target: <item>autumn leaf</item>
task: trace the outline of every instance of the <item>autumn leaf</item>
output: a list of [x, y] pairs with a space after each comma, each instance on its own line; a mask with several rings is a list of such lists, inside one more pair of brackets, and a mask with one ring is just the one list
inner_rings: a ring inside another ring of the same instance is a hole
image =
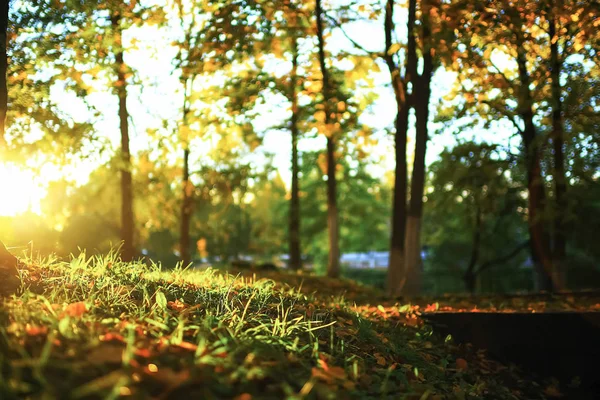
[[110, 332], [108, 333], [100, 336], [100, 341], [107, 342], [113, 341], [117, 341], [125, 344], [125, 340], [123, 336], [117, 333], [112, 333]]
[[389, 47], [387, 51], [387, 55], [392, 55], [398, 52], [401, 48], [401, 44], [399, 43], [394, 43]]
[[65, 309], [65, 314], [70, 317], [80, 317], [84, 315], [88, 310], [86, 304], [83, 302], [75, 302], [77, 303], [72, 303], [68, 305]]
[[45, 326], [39, 326], [27, 324], [25, 328], [25, 331], [28, 336], [39, 336], [46, 335], [48, 332], [48, 328]]
[[377, 361], [377, 364], [381, 366], [385, 366], [387, 363], [385, 358], [379, 353], [375, 353], [374, 355]]
[[167, 303], [167, 307], [172, 310], [180, 312], [181, 311], [182, 311], [188, 307], [186, 304], [178, 300], [174, 300], [176, 301], [168, 301]]
[[174, 346], [185, 350], [192, 351], [196, 351], [196, 350], [198, 346], [192, 343], [183, 341], [182, 342]]
[[456, 361], [456, 366], [457, 370], [464, 371], [468, 369], [468, 363], [465, 359], [461, 358], [458, 358]]

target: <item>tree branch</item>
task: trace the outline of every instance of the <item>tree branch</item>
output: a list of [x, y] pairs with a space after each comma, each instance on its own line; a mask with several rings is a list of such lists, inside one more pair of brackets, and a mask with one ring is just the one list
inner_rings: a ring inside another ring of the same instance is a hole
[[342, 24], [333, 17], [329, 15], [326, 13], [324, 13], [325, 16], [334, 27], [338, 28], [347, 39], [351, 42], [354, 47], [364, 52], [369, 55], [375, 55], [379, 57], [383, 57], [383, 53], [370, 51], [366, 49], [349, 36], [346, 32], [342, 26]]
[[503, 256], [487, 262], [482, 264], [477, 270], [476, 273], [479, 274], [485, 270], [491, 267], [508, 261], [513, 258], [529, 245], [529, 239], [519, 245], [509, 253]]

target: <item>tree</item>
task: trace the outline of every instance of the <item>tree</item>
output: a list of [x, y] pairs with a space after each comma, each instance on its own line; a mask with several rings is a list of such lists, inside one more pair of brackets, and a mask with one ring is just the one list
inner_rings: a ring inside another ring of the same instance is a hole
[[[429, 106], [431, 94], [431, 81], [437, 62], [434, 56], [436, 49], [434, 45], [432, 34], [432, 7], [428, 0], [421, 0], [421, 24], [420, 38], [423, 69], [420, 74], [417, 69], [417, 59], [416, 54], [408, 57], [407, 72], [411, 79], [413, 87], [412, 94], [416, 120], [416, 135], [413, 167], [411, 181], [410, 200], [407, 214], [406, 229], [406, 249], [405, 268], [407, 281], [406, 294], [417, 294], [420, 290], [420, 278], [422, 266], [421, 257], [421, 223], [423, 211], [423, 195], [426, 171], [425, 158], [428, 138]], [[412, 30], [409, 30], [409, 35], [415, 35], [413, 23]], [[410, 50], [416, 53], [416, 47]]]
[[[127, 108], [127, 75], [129, 74], [128, 67], [124, 60], [124, 50], [122, 41], [123, 23], [123, 19], [121, 12], [121, 5], [111, 11], [110, 21], [113, 32], [114, 46], [113, 50], [115, 59], [114, 67], [116, 76], [115, 86], [118, 99], [118, 104], [119, 126], [121, 137], [121, 147], [120, 151], [121, 159], [121, 168], [120, 172], [121, 178], [121, 239], [123, 242], [122, 255], [123, 261], [130, 261], [135, 257], [134, 236], [133, 188], [132, 179], [132, 168], [130, 148], [129, 123], [129, 114]], [[134, 3], [129, 4], [129, 12], [133, 11]]]
[[7, 44], [8, 40], [7, 35], [9, 12], [9, 0], [3, 0], [0, 4], [0, 83], [0, 146], [6, 146], [5, 133], [5, 127], [8, 104], [7, 71]]
[[62, 80], [67, 82], [66, 87], [83, 99], [94, 89], [89, 83], [102, 79], [109, 82], [117, 99], [120, 143], [119, 154], [120, 164], [119, 168], [121, 196], [121, 238], [123, 242], [122, 257], [126, 260], [132, 259], [136, 253], [134, 240], [135, 232], [133, 208], [132, 167], [132, 157], [130, 149], [129, 114], [127, 107], [128, 88], [135, 73], [126, 65], [124, 44], [122, 38], [124, 32], [133, 26], [142, 24], [149, 21], [159, 22], [163, 14], [158, 8], [147, 7], [135, 1], [118, 1], [100, 2], [96, 4], [71, 2], [62, 3], [45, 0], [36, 0], [29, 3], [24, 7], [27, 11], [20, 21], [21, 27], [28, 27], [27, 43], [38, 41], [45, 44], [33, 47], [39, 69], [43, 68], [52, 76], [51, 81]]
[[[521, 139], [523, 160], [527, 164], [529, 241], [531, 255], [538, 273], [537, 288], [547, 290], [564, 287], [563, 267], [566, 247], [565, 236], [568, 206], [566, 184], [564, 129], [584, 115], [571, 115], [566, 121], [561, 99], [567, 91], [561, 89], [560, 81], [565, 78], [568, 85], [573, 75], [560, 72], [570, 63], [580, 63], [569, 55], [581, 54], [592, 60], [597, 56], [592, 49], [594, 12], [587, 6], [569, 2], [550, 3], [544, 2], [485, 2], [472, 5], [456, 4], [448, 9], [450, 19], [454, 24], [458, 37], [452, 55], [452, 68], [459, 73], [458, 83], [465, 95], [463, 105], [455, 115], [461, 117], [478, 115], [489, 125], [493, 119], [504, 118], [510, 122]], [[552, 140], [552, 149], [548, 151], [548, 140]]]
[[[340, 228], [340, 248], [343, 253], [371, 251], [388, 251], [390, 208], [392, 189], [388, 182], [369, 174], [368, 167], [377, 164], [378, 160], [361, 153], [357, 148], [348, 147], [343, 158], [338, 159], [338, 168], [340, 169], [338, 193], [340, 218], [344, 223]], [[327, 189], [322, 183], [326, 175], [325, 156], [324, 151], [317, 152], [303, 152], [300, 165], [303, 182], [303, 206], [312, 212], [303, 215], [302, 238], [306, 251], [311, 257], [317, 269], [326, 269], [329, 255], [326, 199], [327, 199]]]
[[339, 256], [340, 258], [339, 241], [338, 210], [337, 205], [336, 155], [336, 132], [331, 115], [331, 104], [332, 98], [331, 83], [326, 63], [324, 33], [324, 27], [322, 3], [321, 0], [316, 0], [316, 26], [318, 42], [318, 56], [322, 77], [322, 89], [324, 121], [324, 129], [327, 142], [327, 150], [326, 154], [327, 162], [327, 207], [328, 211], [327, 216], [329, 236], [329, 247], [330, 245], [327, 273], [328, 277], [338, 277], [340, 273]]
[[[388, 294], [394, 296], [402, 293], [412, 295], [416, 294], [420, 291], [421, 257], [421, 224], [423, 205], [422, 199], [425, 179], [425, 159], [428, 136], [429, 108], [431, 93], [431, 81], [437, 62], [435, 55], [436, 50], [432, 33], [433, 7], [428, 1], [424, 0], [419, 3], [415, 0], [409, 0], [408, 5], [407, 32], [407, 42], [405, 54], [404, 78], [401, 74], [402, 69], [395, 55], [401, 48], [400, 44], [392, 42], [392, 36], [395, 30], [394, 17], [394, 0], [387, 0], [384, 27], [386, 45], [384, 58], [389, 70], [396, 101], [397, 114], [395, 128], [396, 166], [391, 240], [387, 287]], [[407, 175], [406, 144], [409, 125], [409, 112], [412, 107], [415, 111], [415, 121], [416, 134], [413, 169], [410, 184], [410, 199], [407, 206]], [[419, 52], [423, 63], [422, 73], [418, 71]], [[417, 26], [417, 11], [418, 5], [421, 16]]]
[[292, 68], [289, 79], [291, 106], [290, 130], [292, 146], [291, 159], [291, 167], [292, 171], [291, 184], [291, 195], [289, 217], [289, 264], [292, 269], [298, 270], [302, 268], [300, 229], [300, 196], [299, 173], [299, 158], [298, 149], [299, 129], [298, 82], [298, 38], [293, 34], [291, 38], [292, 46]]
[[[0, 5], [0, 75], [0, 141], [1, 151], [3, 151], [6, 144], [4, 137], [6, 116], [8, 104], [8, 94], [6, 82], [7, 64], [7, 51], [6, 47], [7, 41], [7, 33], [9, 6], [9, 0], [4, 0]], [[16, 269], [17, 261], [15, 257], [7, 251], [5, 246], [0, 240], [0, 279], [2, 283], [0, 287], [0, 293], [11, 292], [14, 290], [14, 281], [18, 274]]]
[[439, 159], [430, 166], [430, 187], [427, 193], [428, 212], [426, 218], [428, 222], [425, 228], [425, 239], [430, 249], [428, 259], [432, 263], [457, 272], [463, 280], [466, 288], [471, 293], [475, 292], [480, 275], [493, 267], [497, 267], [514, 259], [528, 246], [528, 241], [522, 236], [526, 229], [523, 219], [518, 210], [523, 208], [521, 202], [522, 188], [508, 177], [510, 168], [517, 168], [513, 161], [502, 158], [504, 150], [498, 146], [485, 143], [464, 142], [442, 152]]
[[[395, 172], [390, 252], [388, 271], [387, 290], [389, 295], [400, 295], [406, 281], [405, 270], [405, 239], [406, 217], [407, 185], [407, 169], [406, 150], [409, 110], [412, 99], [406, 95], [409, 80], [401, 76], [401, 67], [393, 56], [398, 45], [393, 43], [392, 36], [395, 29], [394, 22], [394, 0], [388, 0], [386, 4], [385, 23], [384, 27], [385, 33], [385, 60], [389, 70], [396, 101], [396, 115], [394, 136], [396, 165]], [[409, 20], [407, 28], [412, 32], [416, 10], [416, 2], [412, 0], [409, 6]], [[406, 59], [410, 58], [412, 64], [412, 59], [416, 54], [414, 49], [416, 45], [413, 36], [409, 35]]]
[[183, 148], [181, 197], [179, 248], [182, 263], [185, 267], [191, 263], [190, 235], [190, 228], [193, 211], [193, 199], [194, 185], [190, 176], [190, 157], [191, 153], [190, 146], [192, 139], [190, 125], [193, 89], [195, 78], [201, 72], [203, 58], [199, 51], [197, 17], [201, 10], [197, 8], [195, 3], [193, 2], [189, 11], [185, 9], [183, 2], [176, 0], [175, 5], [177, 9], [179, 24], [183, 31], [183, 40], [178, 44], [179, 50], [176, 62], [178, 67], [181, 71], [180, 80], [183, 89], [182, 114], [181, 124], [178, 128], [179, 134], [178, 140]]

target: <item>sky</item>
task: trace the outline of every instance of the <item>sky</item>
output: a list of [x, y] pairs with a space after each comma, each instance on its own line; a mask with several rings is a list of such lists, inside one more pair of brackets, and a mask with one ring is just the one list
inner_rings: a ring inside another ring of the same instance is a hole
[[[129, 50], [125, 55], [125, 62], [136, 70], [143, 85], [129, 86], [128, 108], [130, 115], [131, 146], [133, 153], [149, 148], [146, 130], [161, 126], [164, 120], [175, 121], [180, 119], [182, 98], [182, 88], [172, 62], [178, 52], [171, 44], [180, 32], [153, 27], [132, 28], [124, 33], [125, 46], [134, 38], [139, 39], [138, 50]], [[11, 215], [26, 211], [41, 212], [40, 201], [44, 196], [47, 182], [65, 176], [80, 184], [84, 184], [93, 170], [102, 162], [106, 162], [110, 154], [98, 157], [78, 161], [61, 169], [45, 164], [41, 173], [0, 165], [0, 187], [20, 187], [10, 199], [0, 197], [0, 215]], [[389, 73], [381, 61], [381, 71], [374, 76], [379, 97], [370, 109], [362, 115], [361, 122], [373, 128], [380, 141], [372, 153], [381, 157], [382, 162], [369, 168], [373, 175], [381, 177], [394, 167], [393, 137], [389, 132], [395, 118], [396, 106], [392, 90], [389, 84]], [[290, 165], [291, 141], [287, 132], [266, 129], [289, 118], [290, 113], [286, 104], [269, 104], [253, 122], [255, 129], [263, 132], [263, 143], [258, 152], [274, 154], [273, 164], [288, 186], [291, 178]], [[87, 101], [101, 111], [102, 117], [95, 122], [96, 131], [107, 137], [116, 149], [119, 143], [117, 99], [106, 86], [96, 86], [96, 91], [88, 96]], [[383, 51], [384, 37], [382, 21], [358, 22], [345, 25], [345, 33], [367, 50]], [[74, 119], [81, 122], [92, 118], [84, 103], [73, 94], [58, 86], [52, 93], [53, 99]], [[455, 74], [439, 69], [434, 76], [431, 104], [432, 119], [439, 101], [451, 88], [455, 78]], [[432, 137], [428, 144], [427, 163], [432, 163], [446, 146], [452, 146], [456, 139], [452, 134], [444, 133]], [[334, 29], [328, 39], [327, 48], [333, 52], [342, 50], [358, 52], [339, 29]], [[299, 143], [299, 151], [311, 151], [325, 148], [325, 137], [319, 136], [311, 139], [302, 139]], [[396, 15], [400, 38], [405, 35], [405, 9]], [[291, 69], [291, 62], [272, 67], [283, 71]], [[409, 130], [409, 151], [412, 152], [414, 129]], [[434, 132], [439, 127], [430, 121], [430, 131]], [[255, 155], [254, 159], [258, 162], [265, 158]]]

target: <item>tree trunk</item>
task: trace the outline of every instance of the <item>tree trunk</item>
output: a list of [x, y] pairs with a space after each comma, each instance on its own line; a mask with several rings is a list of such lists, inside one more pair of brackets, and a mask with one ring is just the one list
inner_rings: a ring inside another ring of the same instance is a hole
[[[1, 3], [0, 18], [0, 146], [7, 144], [4, 137], [5, 129], [5, 125], [8, 103], [7, 81], [6, 77], [7, 71], [7, 36], [8, 20], [9, 2], [6, 0]], [[0, 295], [6, 295], [14, 293], [18, 287], [20, 283], [19, 275], [17, 269], [18, 260], [6, 249], [4, 244], [0, 240]]]
[[[387, 293], [391, 296], [397, 296], [401, 294], [406, 280], [404, 272], [404, 256], [406, 213], [407, 181], [407, 170], [406, 149], [409, 111], [410, 105], [407, 100], [406, 91], [406, 82], [400, 77], [400, 69], [389, 50], [393, 46], [392, 35], [394, 29], [393, 14], [394, 0], [387, 0], [384, 26], [386, 47], [385, 60], [389, 70], [396, 101], [396, 113], [394, 141], [395, 147], [395, 174], [394, 185], [390, 251], [387, 278]], [[409, 47], [415, 43], [409, 41]]]
[[7, 34], [8, 24], [9, 4], [9, 0], [5, 0], [1, 2], [0, 19], [0, 146], [6, 145], [5, 132], [6, 117], [7, 113], [8, 101], [7, 74]]
[[182, 264], [185, 267], [191, 263], [190, 238], [190, 227], [192, 212], [192, 205], [193, 185], [190, 179], [189, 164], [190, 151], [188, 145], [184, 150], [183, 165], [182, 198], [180, 236], [180, 248]]
[[2, 242], [0, 242], [0, 296], [10, 295], [16, 292], [19, 287], [21, 282], [17, 268], [18, 264], [18, 259], [8, 251]]
[[[190, 179], [189, 159], [190, 155], [189, 143], [190, 139], [187, 135], [180, 138], [184, 148], [183, 157], [182, 195], [180, 230], [180, 241], [179, 245], [181, 262], [183, 266], [188, 266], [191, 262], [190, 237], [190, 229], [193, 207], [193, 194], [194, 186]], [[190, 112], [189, 96], [191, 88], [188, 91], [188, 85], [193, 85], [193, 77], [188, 77], [183, 81], [184, 91], [182, 125], [187, 128], [189, 110]]]
[[130, 261], [135, 257], [134, 238], [133, 188], [132, 179], [132, 170], [131, 157], [129, 145], [129, 136], [128, 121], [129, 115], [127, 109], [127, 82], [126, 78], [127, 66], [124, 61], [124, 51], [122, 45], [122, 39], [121, 18], [119, 11], [116, 11], [111, 20], [114, 33], [114, 42], [116, 50], [115, 57], [115, 66], [117, 77], [116, 86], [119, 102], [118, 112], [120, 122], [121, 144], [121, 157], [120, 161], [121, 175], [121, 240], [123, 241], [122, 258], [125, 261]]
[[322, 7], [321, 0], [316, 0], [316, 11], [319, 60], [323, 81], [323, 103], [324, 107], [327, 142], [327, 208], [329, 239], [330, 250], [327, 271], [328, 277], [339, 277], [340, 272], [339, 257], [340, 259], [337, 199], [336, 163], [335, 158], [336, 140], [335, 133], [331, 128], [331, 118], [330, 111], [331, 91], [330, 82], [325, 60], [323, 24], [322, 17], [323, 12]]
[[463, 278], [465, 283], [466, 289], [472, 294], [474, 294], [476, 287], [476, 276], [477, 278], [476, 266], [479, 260], [480, 249], [481, 245], [482, 221], [482, 215], [481, 208], [477, 204], [475, 219], [475, 224], [473, 236], [473, 244], [469, 264]]
[[552, 264], [550, 257], [550, 250], [549, 239], [542, 218], [546, 198], [542, 175], [541, 158], [541, 145], [533, 119], [532, 98], [529, 87], [530, 83], [529, 75], [527, 70], [525, 50], [522, 45], [518, 45], [517, 59], [520, 81], [519, 106], [519, 114], [524, 123], [524, 129], [521, 133], [523, 139], [527, 172], [528, 202], [528, 224], [530, 240], [531, 255], [537, 277], [535, 285], [538, 290], [553, 290], [551, 278]]
[[299, 132], [298, 127], [298, 113], [297, 74], [298, 59], [297, 38], [293, 36], [292, 41], [292, 70], [290, 76], [290, 97], [292, 105], [292, 114], [290, 124], [290, 129], [292, 146], [291, 161], [292, 170], [291, 187], [290, 217], [289, 224], [289, 265], [291, 269], [298, 270], [302, 268], [300, 234], [300, 212], [299, 189], [299, 178], [298, 145]]
[[[422, 0], [422, 35], [423, 71], [421, 75], [416, 74], [416, 47], [414, 56], [409, 58], [409, 71], [413, 71], [411, 79], [413, 83], [413, 103], [415, 108], [416, 126], [415, 152], [411, 182], [411, 191], [406, 228], [405, 247], [406, 254], [405, 263], [405, 272], [407, 280], [405, 293], [411, 295], [419, 294], [421, 287], [422, 263], [421, 254], [421, 243], [420, 239], [423, 204], [423, 198], [426, 168], [425, 163], [426, 150], [428, 134], [429, 105], [431, 90], [431, 81], [434, 67], [433, 62], [429, 21], [429, 7], [426, 2]], [[414, 37], [414, 24], [412, 36]]]
[[549, 22], [549, 33], [551, 42], [550, 46], [551, 54], [550, 72], [552, 84], [552, 140], [553, 148], [554, 168], [553, 172], [555, 189], [555, 201], [556, 209], [554, 215], [553, 262], [554, 262], [553, 275], [553, 281], [556, 288], [564, 288], [566, 283], [565, 259], [566, 255], [565, 218], [567, 205], [566, 200], [567, 183], [565, 175], [564, 158], [564, 127], [562, 113], [562, 105], [560, 79], [561, 63], [558, 46], [558, 40], [556, 29], [556, 20], [552, 13]]

